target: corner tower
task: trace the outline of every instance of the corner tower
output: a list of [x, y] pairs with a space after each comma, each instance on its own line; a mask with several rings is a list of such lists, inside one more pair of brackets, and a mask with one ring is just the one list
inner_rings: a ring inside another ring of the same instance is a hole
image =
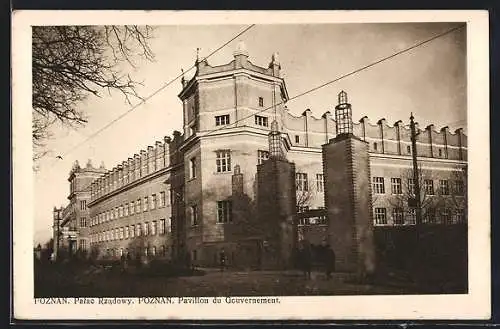
[[196, 73], [189, 79], [183, 79], [182, 90], [178, 95], [183, 105], [183, 111], [185, 140], [180, 150], [184, 155], [185, 170], [186, 244], [195, 263], [211, 265], [217, 258], [223, 247], [230, 265], [233, 256], [237, 261], [239, 250], [232, 249], [244, 234], [239, 228], [238, 221], [243, 221], [232, 202], [232, 178], [235, 168], [239, 165], [238, 181], [241, 182], [239, 198], [248, 200], [249, 204], [256, 199], [256, 181], [257, 165], [269, 157], [268, 139], [272, 121], [280, 121], [281, 112], [286, 111], [284, 104], [289, 99], [285, 83], [281, 75], [281, 66], [277, 53], [273, 54], [268, 65], [263, 67], [253, 64], [250, 60], [249, 51], [243, 42], [239, 42], [233, 54], [233, 59], [227, 64], [211, 66], [205, 58], [196, 58]]

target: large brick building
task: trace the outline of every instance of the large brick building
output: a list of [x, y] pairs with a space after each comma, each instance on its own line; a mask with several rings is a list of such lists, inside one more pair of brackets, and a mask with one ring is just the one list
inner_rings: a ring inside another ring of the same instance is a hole
[[[197, 71], [190, 80], [182, 79], [182, 89], [178, 96], [182, 102], [184, 131], [151, 146], [96, 177], [88, 187], [89, 229], [78, 229], [81, 239], [88, 239], [90, 245], [102, 256], [118, 256], [129, 251], [157, 257], [183, 257], [188, 253], [193, 262], [207, 265], [216, 264], [219, 251], [224, 249], [231, 264], [261, 257], [258, 250], [262, 245], [262, 230], [257, 227], [264, 218], [259, 218], [258, 192], [259, 188], [258, 167], [269, 158], [271, 126], [279, 136], [281, 155], [294, 166], [295, 183], [290, 187], [296, 191], [297, 239], [306, 239], [319, 244], [329, 236], [327, 212], [325, 208], [325, 190], [343, 188], [325, 183], [322, 146], [327, 144], [347, 127], [366, 146], [372, 183], [364, 192], [370, 194], [374, 206], [367, 210], [373, 215], [373, 225], [410, 225], [414, 223], [414, 211], [405, 206], [406, 188], [412, 182], [409, 175], [412, 157], [409, 128], [399, 121], [390, 126], [382, 119], [373, 125], [366, 116], [358, 122], [353, 122], [350, 106], [346, 112], [347, 93], [340, 93], [337, 107], [316, 118], [308, 108], [299, 116], [292, 115], [286, 106], [289, 97], [277, 54], [273, 54], [268, 67], [261, 67], [250, 62], [247, 50], [240, 42], [231, 63], [213, 67], [205, 60], [196, 62]], [[461, 221], [465, 210], [465, 198], [457, 193], [466, 189], [463, 172], [467, 159], [467, 141], [460, 128], [452, 134], [446, 127], [436, 131], [432, 125], [418, 130], [417, 151], [422, 180], [427, 192], [426, 200], [437, 212], [427, 214], [427, 221]]]

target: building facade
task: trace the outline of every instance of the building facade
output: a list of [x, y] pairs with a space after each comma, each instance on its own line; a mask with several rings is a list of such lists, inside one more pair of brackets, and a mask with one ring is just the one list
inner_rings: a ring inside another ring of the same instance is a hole
[[[353, 123], [350, 105], [346, 109], [347, 93], [340, 93], [337, 107], [316, 118], [308, 108], [299, 116], [293, 115], [285, 105], [289, 98], [285, 81], [282, 77], [278, 54], [273, 54], [267, 68], [251, 63], [245, 45], [240, 42], [230, 63], [214, 67], [205, 60], [196, 61], [196, 72], [190, 80], [182, 78], [182, 89], [178, 96], [182, 103], [184, 133], [174, 132], [174, 138], [158, 142], [109, 170], [94, 176], [88, 190], [89, 228], [78, 227], [78, 235], [87, 240], [100, 256], [119, 257], [128, 252], [157, 257], [189, 257], [193, 263], [211, 265], [218, 263], [217, 256], [223, 248], [231, 265], [248, 254], [249, 245], [259, 245], [260, 232], [251, 227], [258, 221], [258, 195], [257, 168], [269, 158], [271, 126], [280, 133], [280, 149], [287, 161], [294, 164], [298, 237], [320, 243], [328, 233], [328, 221], [325, 208], [325, 190], [340, 188], [326, 185], [323, 170], [322, 147], [347, 128], [367, 145], [372, 180], [372, 208], [374, 225], [409, 225], [413, 223], [412, 210], [403, 204], [409, 190], [412, 154], [409, 128], [399, 120], [390, 127], [383, 118], [373, 125], [367, 117]], [[431, 183], [434, 194], [428, 193], [428, 199], [437, 204], [447, 204], [427, 215], [428, 220], [451, 222], [448, 217], [460, 220], [460, 210], [452, 210], [451, 201], [466, 205], [466, 197], [449, 193], [452, 189], [467, 191], [463, 173], [467, 162], [467, 139], [460, 128], [452, 134], [446, 127], [438, 131], [432, 126], [417, 130], [417, 154], [421, 169], [422, 184], [431, 192]]]

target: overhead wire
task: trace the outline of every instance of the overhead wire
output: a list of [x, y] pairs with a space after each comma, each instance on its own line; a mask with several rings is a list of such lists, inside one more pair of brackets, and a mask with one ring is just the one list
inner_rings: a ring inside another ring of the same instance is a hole
[[[453, 28], [447, 30], [432, 37], [419, 42], [399, 51], [344, 74], [336, 78], [302, 92], [288, 99], [287, 102], [298, 98], [325, 87], [331, 84], [363, 71], [374, 66], [424, 45], [428, 43], [465, 27], [467, 25], [460, 25], [460, 26]], [[202, 136], [207, 136], [213, 133], [226, 129], [232, 128], [231, 126], [248, 119], [256, 115], [277, 107], [276, 106], [284, 104], [286, 102], [281, 100], [278, 104], [273, 101], [272, 105], [249, 115], [234, 121], [224, 126], [210, 130]], [[241, 32], [208, 55], [204, 59], [208, 58], [234, 40], [256, 25], [252, 24]], [[89, 136], [85, 142], [91, 139], [98, 133], [106, 128], [137, 107], [146, 101], [143, 101], [108, 124], [97, 132]], [[148, 98], [148, 99], [159, 93], [163, 89], [174, 81], [183, 76], [183, 74], [181, 74], [153, 93]], [[92, 183], [89, 183], [82, 191], [88, 190]], [[197, 65], [193, 65], [187, 72], [193, 69]]]

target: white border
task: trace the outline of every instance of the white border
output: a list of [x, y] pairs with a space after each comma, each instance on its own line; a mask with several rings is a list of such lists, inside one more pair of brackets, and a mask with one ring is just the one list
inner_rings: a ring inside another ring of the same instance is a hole
[[[13, 202], [14, 310], [16, 319], [238, 319], [441, 319], [488, 319], [490, 315], [490, 259], [489, 124], [489, 84], [488, 11], [295, 11], [291, 12], [277, 11], [202, 12], [168, 11], [15, 11], [13, 15], [12, 39], [13, 43], [12, 65], [13, 69]], [[105, 24], [146, 24], [150, 25], [175, 24], [265, 24], [318, 23], [423, 22], [467, 22], [468, 106], [468, 138], [470, 217], [473, 224], [469, 228], [469, 294], [463, 295], [294, 297], [282, 297], [281, 304], [257, 305], [149, 305], [116, 306], [68, 305], [35, 305], [33, 297], [33, 220], [33, 181], [31, 153], [31, 35], [30, 25]]]

